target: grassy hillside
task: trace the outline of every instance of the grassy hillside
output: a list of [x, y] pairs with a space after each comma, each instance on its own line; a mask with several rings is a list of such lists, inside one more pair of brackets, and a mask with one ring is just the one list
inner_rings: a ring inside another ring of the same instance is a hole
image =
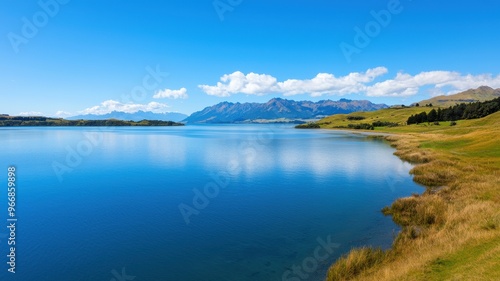
[[497, 97], [500, 97], [500, 89], [493, 89], [489, 87], [484, 86], [477, 89], [471, 89], [454, 95], [446, 96], [439, 96], [426, 100], [419, 102], [420, 105], [430, 104], [440, 106], [446, 106], [444, 107], [452, 106], [458, 103], [466, 103], [480, 101], [484, 101], [491, 100]]
[[[347, 128], [349, 124], [355, 124], [372, 123], [377, 121], [398, 123], [400, 125], [405, 125], [407, 120], [410, 115], [417, 114], [423, 111], [429, 111], [433, 108], [437, 109], [439, 107], [407, 107], [403, 108], [391, 108], [368, 112], [358, 112], [347, 114], [343, 114], [333, 115], [320, 120], [317, 123], [323, 128]], [[350, 116], [351, 118], [360, 117], [366, 118], [361, 120], [349, 120]], [[375, 130], [379, 130], [382, 128], [375, 128]]]
[[[394, 242], [392, 249], [384, 252], [373, 249], [356, 249], [330, 267], [327, 280], [500, 280], [500, 140], [500, 111], [481, 119], [457, 121], [457, 126], [451, 126], [446, 121], [436, 125], [423, 124], [393, 127], [377, 127], [376, 130], [395, 134], [387, 138], [397, 149], [396, 155], [417, 165], [411, 170], [415, 181], [427, 186], [426, 191], [422, 194], [396, 200], [392, 205], [384, 209], [384, 213], [391, 216], [403, 229]], [[320, 121], [321, 128], [331, 128], [353, 122], [368, 123], [378, 120], [403, 123], [409, 115], [421, 112], [425, 108], [388, 109], [366, 113], [355, 113], [348, 115], [331, 116]], [[364, 116], [365, 120], [347, 120], [347, 116]]]

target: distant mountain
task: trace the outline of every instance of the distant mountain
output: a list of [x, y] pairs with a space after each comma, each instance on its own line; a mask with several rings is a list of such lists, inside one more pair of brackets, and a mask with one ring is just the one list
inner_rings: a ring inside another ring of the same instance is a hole
[[467, 103], [481, 101], [486, 101], [494, 99], [500, 96], [500, 89], [494, 89], [487, 86], [483, 86], [476, 89], [472, 89], [459, 93], [453, 95], [445, 96], [443, 95], [419, 102], [420, 106], [428, 104], [431, 104], [435, 106], [452, 106], [458, 103]]
[[150, 112], [140, 111], [133, 113], [129, 113], [114, 111], [110, 113], [102, 115], [96, 115], [92, 114], [75, 116], [67, 118], [65, 119], [72, 120], [77, 120], [81, 119], [86, 120], [99, 120], [114, 119], [128, 121], [155, 120], [166, 121], [172, 121], [177, 122], [186, 119], [187, 115], [179, 113], [174, 112], [164, 113], [156, 113]]
[[295, 101], [278, 98], [274, 98], [266, 103], [237, 103], [223, 102], [194, 113], [183, 121], [191, 123], [208, 123], [263, 122], [267, 120], [290, 121], [316, 119], [334, 114], [345, 113], [349, 113], [357, 111], [372, 111], [389, 107], [384, 104], [374, 104], [366, 100], [354, 100], [342, 99], [338, 101], [324, 100], [318, 102], [304, 101]]

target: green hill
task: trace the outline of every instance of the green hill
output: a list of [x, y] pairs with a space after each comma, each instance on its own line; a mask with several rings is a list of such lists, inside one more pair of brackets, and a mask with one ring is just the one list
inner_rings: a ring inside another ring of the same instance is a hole
[[317, 123], [323, 128], [348, 128], [349, 124], [371, 124], [376, 121], [396, 123], [400, 125], [406, 125], [406, 122], [409, 116], [425, 111], [429, 111], [433, 108], [439, 108], [436, 106], [434, 107], [416, 107], [394, 108], [390, 108], [369, 112], [358, 112], [347, 114], [339, 114], [330, 116], [320, 120]]
[[495, 98], [500, 97], [500, 89], [495, 89], [485, 86], [483, 86], [476, 89], [471, 89], [457, 94], [446, 96], [443, 95], [439, 96], [419, 102], [420, 106], [430, 104], [437, 106], [444, 106], [446, 107], [461, 103], [467, 103], [479, 101], [484, 101], [491, 100]]

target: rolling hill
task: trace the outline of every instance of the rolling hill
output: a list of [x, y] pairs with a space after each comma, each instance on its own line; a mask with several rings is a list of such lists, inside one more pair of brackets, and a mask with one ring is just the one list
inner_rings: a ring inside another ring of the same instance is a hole
[[[395, 107], [387, 108], [375, 111], [365, 112], [355, 112], [348, 114], [338, 114], [326, 117], [316, 123], [323, 128], [346, 128], [351, 124], [361, 124], [366, 123], [371, 124], [378, 121], [396, 123], [402, 126], [397, 128], [375, 128], [375, 130], [380, 129], [386, 131], [410, 131], [415, 129], [405, 126], [409, 116], [423, 112], [429, 112], [430, 110], [452, 106], [459, 103], [482, 102], [494, 99], [500, 97], [500, 89], [494, 90], [492, 88], [483, 86], [477, 89], [473, 89], [460, 93], [454, 95], [437, 97], [419, 102], [420, 106], [400, 107]], [[440, 128], [438, 127], [429, 127], [425, 126], [425, 128], [430, 130]], [[432, 107], [423, 105], [432, 104]], [[446, 121], [444, 124], [448, 124]]]
[[495, 98], [500, 97], [500, 89], [494, 89], [487, 86], [483, 86], [476, 89], [471, 89], [457, 94], [446, 96], [443, 95], [439, 96], [419, 102], [420, 105], [430, 104], [440, 106], [452, 106], [458, 103], [466, 103], [491, 100]]

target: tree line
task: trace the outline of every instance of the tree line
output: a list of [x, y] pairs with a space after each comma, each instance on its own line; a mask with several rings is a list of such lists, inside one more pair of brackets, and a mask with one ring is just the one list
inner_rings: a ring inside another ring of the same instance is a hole
[[19, 117], [1, 118], [0, 116], [0, 127], [34, 126], [84, 126], [88, 127], [107, 126], [183, 126], [184, 124], [171, 121], [149, 120], [143, 120], [138, 122], [130, 121], [126, 121], [113, 119], [103, 120], [70, 120], [42, 117]]
[[408, 125], [428, 122], [449, 121], [453, 121], [467, 119], [472, 119], [481, 118], [496, 112], [500, 110], [500, 97], [489, 101], [470, 103], [469, 104], [463, 103], [452, 106], [445, 108], [432, 109], [429, 113], [423, 112], [410, 116], [407, 121]]

